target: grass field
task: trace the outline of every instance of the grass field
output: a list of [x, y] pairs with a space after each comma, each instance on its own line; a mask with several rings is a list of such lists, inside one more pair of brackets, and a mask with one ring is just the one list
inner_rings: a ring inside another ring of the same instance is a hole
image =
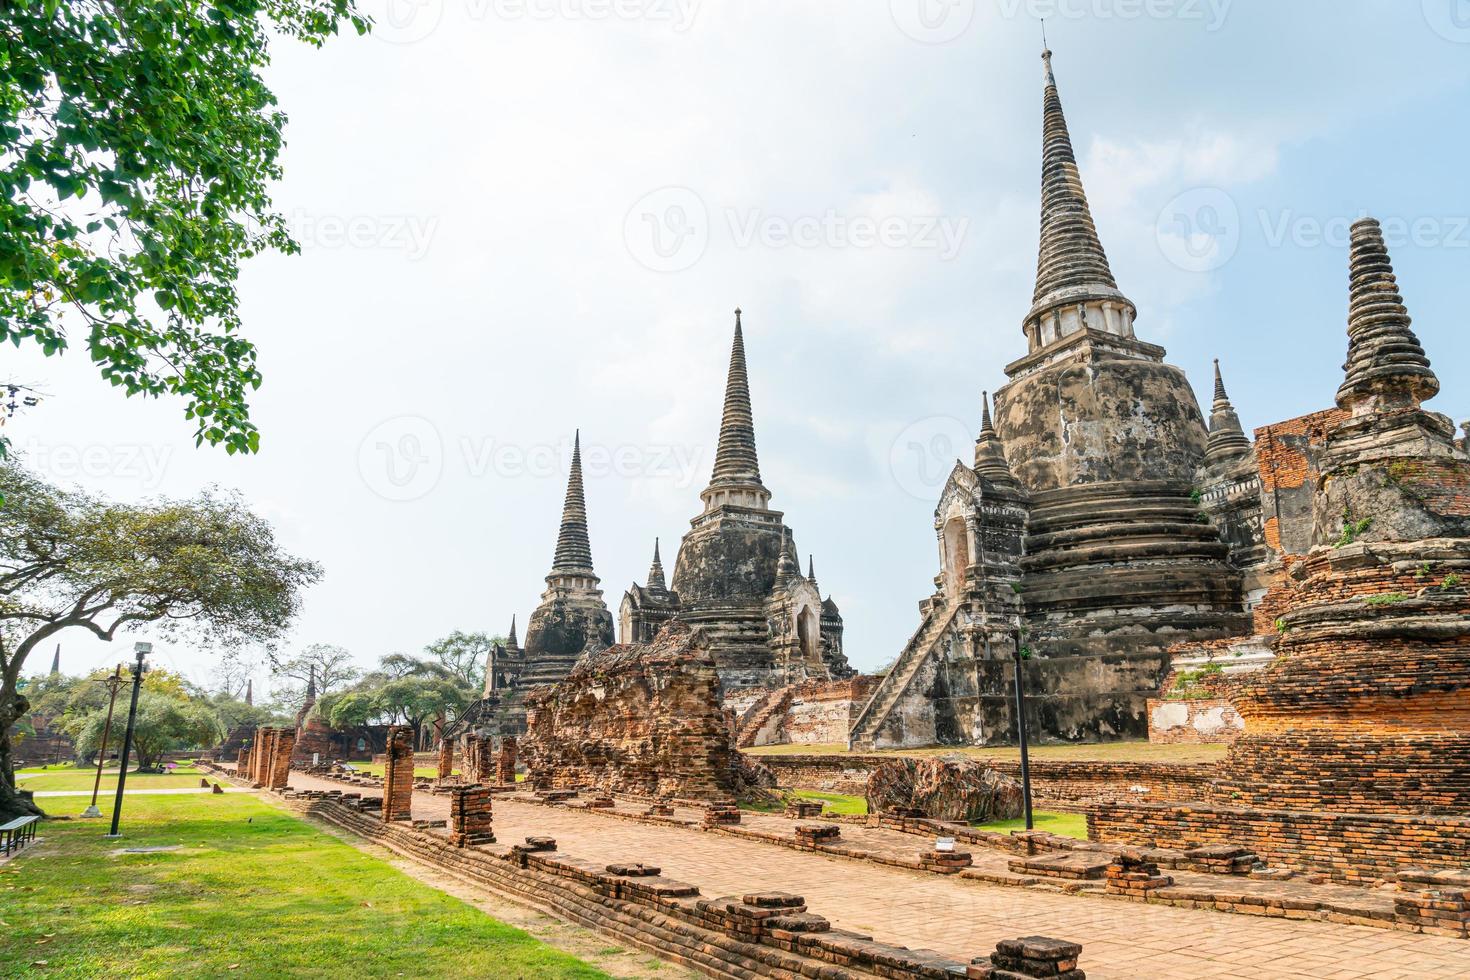
[[[1088, 839], [1085, 814], [1073, 814], [1039, 810], [1033, 812], [1033, 823], [1035, 829], [1080, 839]], [[842, 815], [862, 815], [868, 812], [866, 800], [861, 796], [798, 789], [790, 791], [798, 798], [824, 801], [827, 805], [827, 813]], [[976, 825], [980, 829], [1001, 832], [1024, 829], [1024, 818]]]
[[[385, 765], [363, 762], [350, 763], [356, 771], [380, 777], [385, 776]], [[432, 778], [437, 778], [437, 767], [415, 767], [414, 772], [415, 777]], [[456, 768], [452, 770], [452, 774], [459, 774], [459, 770]]]
[[[46, 770], [21, 770], [17, 772], [19, 787], [39, 792], [91, 792], [95, 778], [95, 770], [89, 768], [53, 767]], [[206, 775], [192, 766], [179, 765], [170, 775], [129, 772], [125, 789], [149, 789], [197, 787], [200, 777]], [[110, 793], [116, 790], [118, 769], [104, 769], [101, 785], [101, 793]]]
[[[1213, 762], [1223, 758], [1229, 746], [1224, 744], [1180, 745], [1151, 743], [1144, 741], [1068, 745], [1039, 745], [1030, 747], [1030, 757], [1035, 760], [1124, 762], [1157, 762], [1190, 763]], [[925, 748], [852, 753], [862, 755], [893, 755], [919, 757], [955, 755], [978, 759], [1019, 759], [1019, 749], [1014, 747], [963, 747], [939, 746]], [[750, 755], [848, 755], [845, 745], [837, 743], [762, 746], [741, 750]]]
[[[1071, 837], [1084, 840], [1088, 838], [1086, 818], [1086, 814], [1054, 812], [1036, 809], [1033, 813], [1034, 829], [1048, 832], [1061, 836]], [[978, 825], [979, 829], [1007, 833], [1011, 831], [1024, 829], [1024, 817], [1012, 820], [1001, 821]]]
[[[122, 840], [104, 840], [106, 821], [47, 822], [41, 832], [43, 839], [0, 868], [0, 976], [90, 978], [107, 976], [272, 978], [465, 977], [601, 978], [607, 975], [530, 937], [249, 795], [131, 797], [125, 805]], [[123, 853], [123, 848], [170, 847], [155, 853]]]

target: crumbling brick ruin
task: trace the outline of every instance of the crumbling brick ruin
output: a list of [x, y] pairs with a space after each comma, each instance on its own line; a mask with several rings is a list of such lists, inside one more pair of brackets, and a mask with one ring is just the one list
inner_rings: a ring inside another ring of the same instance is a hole
[[518, 744], [515, 735], [503, 735], [500, 740], [500, 747], [496, 757], [496, 773], [495, 782], [500, 785], [514, 785], [516, 781], [517, 755]]
[[720, 704], [720, 678], [703, 633], [676, 621], [666, 626], [652, 644], [623, 644], [582, 660], [559, 686], [534, 691], [528, 698], [528, 732], [520, 746], [532, 784], [539, 789], [581, 787], [648, 796], [715, 800], [731, 798], [737, 789], [736, 760], [732, 732]]
[[454, 745], [452, 740], [448, 738], [441, 738], [438, 748], [436, 762], [436, 779], [442, 782], [449, 780], [453, 774], [454, 762]]
[[295, 730], [288, 728], [278, 728], [273, 730], [270, 749], [271, 753], [266, 774], [265, 785], [268, 790], [283, 790], [288, 786], [289, 771], [295, 740]]
[[1470, 459], [1455, 442], [1452, 421], [1420, 407], [1440, 387], [1406, 314], [1378, 223], [1368, 218], [1352, 226], [1349, 354], [1336, 414], [1327, 420], [1318, 446], [1310, 512], [1298, 511], [1292, 534], [1310, 517], [1309, 551], [1288, 565], [1266, 597], [1275, 613], [1274, 659], [1258, 670], [1238, 677], [1224, 690], [1246, 724], [1197, 807], [1118, 806], [1097, 813], [1093, 831], [1104, 841], [1173, 845], [1228, 837], [1278, 861], [1357, 881], [1406, 867], [1455, 868], [1470, 860], [1470, 552]]
[[493, 831], [493, 797], [488, 787], [476, 786], [455, 786], [451, 792], [449, 829], [451, 841], [457, 848], [495, 842]]
[[383, 786], [382, 818], [386, 821], [411, 821], [411, 803], [413, 790], [414, 770], [413, 730], [406, 726], [391, 726], [388, 731], [385, 755], [386, 759]]

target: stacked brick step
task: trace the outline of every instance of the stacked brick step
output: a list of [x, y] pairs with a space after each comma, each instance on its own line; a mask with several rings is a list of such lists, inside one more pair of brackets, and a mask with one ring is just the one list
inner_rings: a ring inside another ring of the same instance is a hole
[[825, 804], [819, 801], [797, 799], [787, 800], [784, 813], [786, 817], [792, 819], [803, 820], [821, 817], [825, 808]]
[[1173, 877], [1161, 874], [1158, 865], [1147, 860], [1141, 851], [1124, 849], [1108, 867], [1105, 874], [1106, 881], [1105, 890], [1107, 894], [1125, 898], [1132, 901], [1147, 901], [1150, 892], [1173, 885]]
[[918, 859], [922, 869], [941, 874], [956, 874], [973, 865], [973, 855], [965, 851], [932, 849], [919, 852]]
[[840, 827], [835, 824], [797, 824], [794, 830], [796, 841], [800, 844], [812, 847], [822, 843], [834, 842], [840, 838]]
[[1400, 893], [1395, 896], [1395, 922], [1405, 930], [1461, 938], [1470, 938], [1470, 870], [1450, 871], [1407, 870], [1397, 873]]
[[711, 827], [735, 825], [741, 823], [741, 812], [738, 807], [733, 804], [714, 804], [705, 808], [703, 816], [703, 827]]
[[1085, 980], [1085, 973], [1077, 967], [1082, 947], [1078, 944], [1037, 936], [999, 942], [994, 953], [984, 962], [978, 961], [969, 968], [968, 977], [972, 980], [1013, 980], [1017, 978], [1050, 977], [1059, 980]]

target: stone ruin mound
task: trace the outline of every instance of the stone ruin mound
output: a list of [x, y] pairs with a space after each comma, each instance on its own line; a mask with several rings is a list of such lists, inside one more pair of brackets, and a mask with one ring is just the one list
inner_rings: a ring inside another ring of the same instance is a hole
[[775, 782], [767, 769], [745, 761], [735, 749], [733, 732], [722, 706], [720, 678], [703, 632], [673, 621], [648, 644], [622, 644], [585, 654], [560, 684], [535, 688], [526, 698], [528, 731], [521, 744], [531, 783], [539, 789], [588, 788], [640, 796], [719, 801], [761, 796]]
[[1025, 809], [1020, 782], [977, 762], [966, 760], [896, 758], [882, 763], [870, 774], [865, 792], [869, 813], [916, 810], [933, 819], [979, 823], [1019, 818]]

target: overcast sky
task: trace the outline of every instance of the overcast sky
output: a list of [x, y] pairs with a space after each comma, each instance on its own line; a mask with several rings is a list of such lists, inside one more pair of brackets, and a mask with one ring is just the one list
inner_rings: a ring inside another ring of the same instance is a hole
[[[1035, 267], [1042, 95], [1039, 18], [1045, 15], [1061, 93], [1098, 226], [1121, 289], [1139, 306], [1138, 336], [1166, 346], [1207, 405], [1215, 356], [1247, 429], [1331, 406], [1345, 351], [1347, 224], [1366, 210], [1384, 220], [1404, 295], [1445, 391], [1429, 406], [1460, 420], [1470, 414], [1470, 4], [1463, 0], [859, 0], [583, 0], [433, 0], [374, 3], [375, 36], [338, 38], [319, 51], [280, 41], [268, 76], [291, 119], [278, 200], [305, 254], [253, 260], [242, 278], [243, 318], [267, 381], [253, 402], [263, 448], [252, 459], [194, 446], [179, 402], [126, 400], [98, 379], [80, 347], [59, 360], [9, 351], [0, 376], [35, 383], [52, 396], [7, 429], [30, 464], [55, 479], [121, 498], [189, 495], [212, 483], [238, 488], [274, 522], [289, 549], [324, 563], [291, 644], [341, 643], [365, 664], [459, 629], [498, 632], [535, 608], [554, 548], [573, 428], [582, 427], [592, 550], [610, 609], [646, 570], [656, 534], [669, 568], [712, 465], [734, 309], [743, 306], [757, 437], [765, 482], [845, 618], [847, 656], [861, 669], [886, 663], [910, 636], [938, 565], [932, 511], [952, 459], [970, 455], [982, 391], [1003, 384], [1003, 365], [1021, 355]], [[108, 646], [75, 631], [61, 640], [68, 673], [117, 662], [146, 631]], [[207, 651], [159, 646], [157, 662], [206, 681], [214, 661]]]

